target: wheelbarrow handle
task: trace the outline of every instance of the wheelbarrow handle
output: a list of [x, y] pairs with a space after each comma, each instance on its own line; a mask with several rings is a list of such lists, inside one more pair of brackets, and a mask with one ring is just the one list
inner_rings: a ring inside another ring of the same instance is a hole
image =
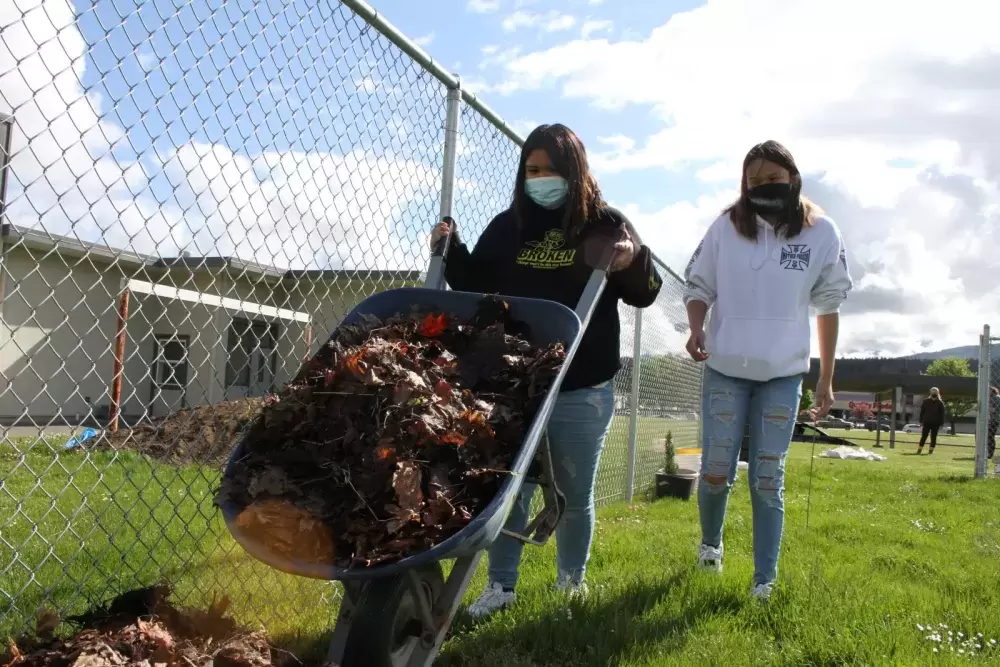
[[433, 247], [424, 283], [424, 287], [431, 289], [442, 290], [446, 288], [444, 272], [446, 255], [450, 244], [451, 235], [455, 227], [455, 220], [450, 216], [444, 216], [441, 221], [447, 223], [449, 228], [449, 233], [443, 236], [438, 241]]
[[598, 260], [593, 267], [593, 270], [577, 304], [575, 311], [581, 322], [581, 337], [585, 332], [606, 286], [609, 272], [616, 253], [614, 244], [607, 244], [602, 250]]

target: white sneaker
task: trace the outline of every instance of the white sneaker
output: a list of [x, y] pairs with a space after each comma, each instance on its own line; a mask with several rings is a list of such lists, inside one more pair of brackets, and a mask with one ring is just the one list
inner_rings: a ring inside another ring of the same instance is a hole
[[483, 618], [512, 604], [515, 600], [516, 595], [514, 591], [505, 591], [500, 583], [494, 582], [487, 586], [475, 602], [467, 608], [467, 612], [469, 616], [475, 619]]
[[768, 583], [766, 584], [756, 584], [753, 588], [751, 594], [753, 597], [761, 601], [765, 601], [768, 600], [772, 592], [773, 584]]
[[588, 591], [586, 582], [573, 582], [571, 577], [567, 574], [559, 574], [557, 581], [552, 587], [557, 591], [568, 593], [570, 599], [579, 598], [586, 598]]
[[722, 544], [717, 548], [702, 543], [699, 548], [698, 565], [700, 569], [721, 573], [723, 569], [723, 558], [724, 548]]

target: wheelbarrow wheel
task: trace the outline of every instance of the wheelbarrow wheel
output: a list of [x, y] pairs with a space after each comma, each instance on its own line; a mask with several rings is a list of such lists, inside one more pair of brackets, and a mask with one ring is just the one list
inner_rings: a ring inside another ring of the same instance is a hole
[[[344, 667], [404, 667], [424, 634], [434, 632], [435, 628], [427, 628], [421, 618], [419, 602], [413, 595], [405, 574], [370, 580], [362, 599], [358, 600], [344, 652]], [[425, 595], [433, 608], [444, 589], [444, 576], [438, 563], [416, 571]]]

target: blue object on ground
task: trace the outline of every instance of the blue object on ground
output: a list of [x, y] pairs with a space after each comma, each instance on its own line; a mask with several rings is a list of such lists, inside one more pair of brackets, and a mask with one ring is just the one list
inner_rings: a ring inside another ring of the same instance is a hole
[[73, 449], [81, 445], [86, 441], [95, 437], [98, 435], [98, 431], [92, 428], [86, 428], [79, 434], [69, 439], [64, 445], [64, 449]]

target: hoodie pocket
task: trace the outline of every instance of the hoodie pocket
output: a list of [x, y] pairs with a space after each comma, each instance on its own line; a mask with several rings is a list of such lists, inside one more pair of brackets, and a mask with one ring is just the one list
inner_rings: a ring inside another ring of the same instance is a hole
[[792, 361], [804, 357], [808, 357], [810, 340], [807, 320], [804, 327], [800, 321], [790, 318], [764, 318], [726, 317], [721, 324], [716, 342], [709, 351], [717, 356], [738, 357], [765, 362], [771, 365], [783, 366]]

